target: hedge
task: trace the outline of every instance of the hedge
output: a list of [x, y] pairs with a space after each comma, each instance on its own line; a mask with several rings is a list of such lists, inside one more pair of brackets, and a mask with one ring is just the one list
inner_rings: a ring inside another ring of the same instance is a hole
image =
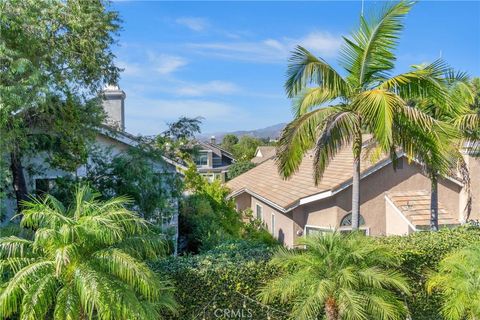
[[[276, 305], [265, 306], [257, 301], [256, 297], [259, 288], [279, 272], [268, 264], [272, 251], [271, 247], [255, 242], [238, 240], [225, 243], [203, 254], [164, 259], [152, 263], [152, 268], [158, 272], [167, 275], [174, 281], [176, 288], [176, 298], [180, 305], [179, 312], [176, 316], [164, 315], [168, 319], [199, 319], [232, 318], [271, 319], [288, 319], [288, 306]], [[230, 313], [227, 317], [226, 311]]]
[[428, 272], [436, 269], [440, 260], [447, 254], [458, 249], [463, 248], [475, 243], [480, 243], [480, 228], [472, 227], [461, 227], [453, 229], [442, 229], [437, 232], [418, 232], [408, 236], [395, 236], [378, 238], [377, 241], [386, 245], [401, 257], [401, 271], [408, 277], [412, 291], [412, 296], [406, 299], [407, 304], [413, 320], [430, 320], [443, 319], [439, 312], [441, 305], [441, 297], [437, 294], [427, 295], [425, 288], [426, 279]]
[[[211, 313], [218, 309], [239, 310], [250, 310], [252, 315], [246, 314], [243, 318], [260, 319], [287, 319], [290, 306], [277, 304], [266, 307], [243, 297], [242, 294], [255, 300], [259, 288], [269, 280], [278, 275], [280, 271], [267, 264], [274, 249], [268, 246], [249, 241], [242, 240], [225, 243], [203, 254], [164, 259], [153, 263], [152, 267], [158, 272], [168, 275], [174, 280], [176, 287], [176, 298], [180, 305], [179, 313], [175, 318], [167, 314], [167, 319], [209, 319], [218, 318]], [[440, 260], [447, 254], [455, 250], [480, 242], [480, 228], [469, 228], [463, 227], [454, 229], [443, 229], [438, 232], [420, 232], [407, 236], [399, 236], [374, 238], [378, 243], [386, 245], [401, 258], [401, 271], [409, 278], [413, 295], [405, 299], [411, 314], [411, 320], [431, 320], [442, 319], [439, 313], [441, 302], [440, 295], [427, 295], [425, 288], [426, 276], [430, 270], [435, 270]]]

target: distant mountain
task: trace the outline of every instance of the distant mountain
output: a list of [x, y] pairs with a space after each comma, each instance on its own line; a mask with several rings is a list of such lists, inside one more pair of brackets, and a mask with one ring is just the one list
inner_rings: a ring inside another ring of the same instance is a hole
[[245, 130], [229, 132], [225, 132], [205, 133], [197, 136], [198, 139], [203, 140], [207, 140], [211, 138], [211, 136], [215, 136], [217, 143], [220, 143], [226, 134], [233, 134], [239, 137], [244, 136], [251, 136], [257, 138], [266, 138], [277, 139], [280, 135], [281, 132], [286, 125], [286, 123], [281, 123], [259, 129], [251, 130]]

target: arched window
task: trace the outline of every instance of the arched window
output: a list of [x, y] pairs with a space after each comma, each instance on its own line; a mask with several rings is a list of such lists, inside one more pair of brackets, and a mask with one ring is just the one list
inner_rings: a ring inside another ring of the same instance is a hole
[[[350, 212], [351, 213], [347, 213], [342, 219], [340, 223], [340, 227], [351, 227], [352, 225], [352, 213]], [[362, 215], [360, 215], [359, 218], [359, 224], [360, 226], [365, 225], [365, 221]]]

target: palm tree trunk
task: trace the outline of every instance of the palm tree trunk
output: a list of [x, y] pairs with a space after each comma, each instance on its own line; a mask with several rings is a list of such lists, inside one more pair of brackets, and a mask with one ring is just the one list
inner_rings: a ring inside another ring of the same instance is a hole
[[328, 298], [325, 305], [325, 313], [328, 320], [339, 320], [339, 315], [338, 308], [336, 302], [333, 298]]
[[352, 230], [359, 230], [360, 202], [360, 160], [362, 144], [362, 139], [361, 135], [357, 136], [354, 142], [353, 151], [354, 155], [353, 166], [352, 189]]
[[430, 220], [430, 225], [431, 231], [438, 231], [439, 227], [438, 226], [438, 175], [437, 173], [433, 173], [431, 177], [431, 198], [430, 211], [431, 215]]
[[28, 200], [28, 192], [25, 178], [23, 170], [23, 166], [21, 160], [21, 156], [19, 152], [18, 153], [18, 148], [15, 148], [10, 154], [11, 161], [10, 165], [12, 176], [12, 183], [16, 198], [18, 212], [21, 212], [22, 208], [22, 202]]

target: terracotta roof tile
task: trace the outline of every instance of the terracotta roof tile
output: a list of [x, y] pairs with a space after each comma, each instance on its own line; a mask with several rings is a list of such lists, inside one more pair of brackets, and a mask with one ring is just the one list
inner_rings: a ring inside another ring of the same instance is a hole
[[[300, 199], [306, 197], [322, 192], [334, 189], [347, 182], [352, 178], [353, 155], [350, 147], [346, 147], [338, 153], [328, 166], [318, 186], [314, 186], [313, 169], [313, 153], [306, 153], [297, 173], [293, 175], [289, 179], [285, 180], [280, 176], [274, 159], [270, 159], [258, 165], [254, 168], [228, 182], [227, 186], [231, 189], [233, 193], [242, 189], [247, 189], [252, 192], [275, 203], [282, 208], [286, 209], [296, 202]], [[362, 159], [361, 164], [361, 171], [371, 168], [374, 164], [366, 159]]]
[[[387, 193], [387, 196], [398, 209], [415, 227], [424, 228], [428, 227], [430, 224], [430, 192], [426, 190], [421, 190], [417, 191], [413, 191], [391, 192]], [[440, 201], [438, 205], [439, 225], [454, 225], [459, 224], [458, 218], [456, 218], [444, 208]]]

